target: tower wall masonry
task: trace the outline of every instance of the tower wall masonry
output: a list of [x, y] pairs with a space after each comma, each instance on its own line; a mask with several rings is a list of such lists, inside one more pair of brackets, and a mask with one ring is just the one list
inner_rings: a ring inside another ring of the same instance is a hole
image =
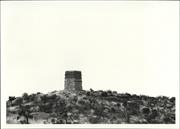
[[81, 91], [82, 89], [82, 84], [81, 71], [66, 71], [65, 74], [65, 83], [64, 90], [71, 91]]

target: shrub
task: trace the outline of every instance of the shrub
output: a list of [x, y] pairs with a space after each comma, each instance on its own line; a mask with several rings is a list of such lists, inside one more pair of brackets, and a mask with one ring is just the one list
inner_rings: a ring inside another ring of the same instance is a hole
[[97, 124], [99, 122], [99, 118], [95, 116], [89, 118], [89, 122], [93, 124]]
[[107, 91], [106, 93], [105, 91], [101, 93], [102, 98], [103, 97], [107, 97], [108, 96]]
[[37, 95], [41, 94], [41, 92], [37, 92]]
[[149, 115], [147, 120], [152, 123], [153, 122], [153, 118], [154, 120], [158, 115], [158, 113], [156, 109], [153, 109], [150, 115]]
[[12, 101], [16, 99], [16, 97], [14, 96], [9, 96], [9, 101]]
[[89, 91], [87, 91], [86, 94], [88, 96], [90, 96], [91, 95]]
[[142, 113], [146, 115], [148, 115], [150, 113], [150, 109], [146, 107], [145, 106], [142, 110]]
[[112, 91], [110, 90], [108, 90], [107, 93], [108, 96], [112, 96]]
[[169, 100], [173, 103], [175, 103], [175, 97], [173, 97]]

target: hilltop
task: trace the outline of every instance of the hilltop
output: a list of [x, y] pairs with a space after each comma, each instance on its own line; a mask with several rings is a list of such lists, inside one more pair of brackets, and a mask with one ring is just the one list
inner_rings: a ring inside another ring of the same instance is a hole
[[83, 90], [78, 92], [59, 91], [55, 91], [45, 94], [39, 92], [35, 94], [29, 94], [25, 93], [20, 97], [10, 96], [8, 101], [6, 102], [6, 106], [7, 116], [6, 120], [8, 124], [35, 124], [39, 123], [50, 124], [149, 124], [160, 124], [162, 123], [167, 124], [171, 124], [175, 123], [175, 97], [170, 98], [165, 96], [153, 97], [142, 95], [129, 94], [127, 93], [122, 94], [115, 91], [101, 91], [103, 90], [95, 91], [91, 89], [88, 91]]

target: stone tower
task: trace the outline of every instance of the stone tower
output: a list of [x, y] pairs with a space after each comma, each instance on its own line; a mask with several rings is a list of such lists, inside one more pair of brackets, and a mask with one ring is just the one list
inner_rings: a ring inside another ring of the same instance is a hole
[[65, 83], [64, 90], [71, 91], [81, 91], [82, 89], [82, 82], [81, 75], [81, 71], [66, 71], [65, 74]]

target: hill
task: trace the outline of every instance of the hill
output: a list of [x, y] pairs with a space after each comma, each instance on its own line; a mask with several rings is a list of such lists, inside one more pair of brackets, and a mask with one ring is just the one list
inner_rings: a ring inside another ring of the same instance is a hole
[[35, 94], [29, 94], [25, 93], [20, 97], [10, 96], [8, 101], [6, 103], [6, 107], [7, 115], [6, 120], [8, 124], [35, 124], [39, 123], [48, 124], [175, 124], [175, 97], [170, 98], [165, 96], [153, 97], [143, 95], [127, 94], [129, 93], [122, 94], [115, 91], [101, 91], [103, 90], [95, 91], [91, 89], [88, 91], [81, 91], [76, 93], [65, 91], [55, 91], [45, 94], [39, 92]]

